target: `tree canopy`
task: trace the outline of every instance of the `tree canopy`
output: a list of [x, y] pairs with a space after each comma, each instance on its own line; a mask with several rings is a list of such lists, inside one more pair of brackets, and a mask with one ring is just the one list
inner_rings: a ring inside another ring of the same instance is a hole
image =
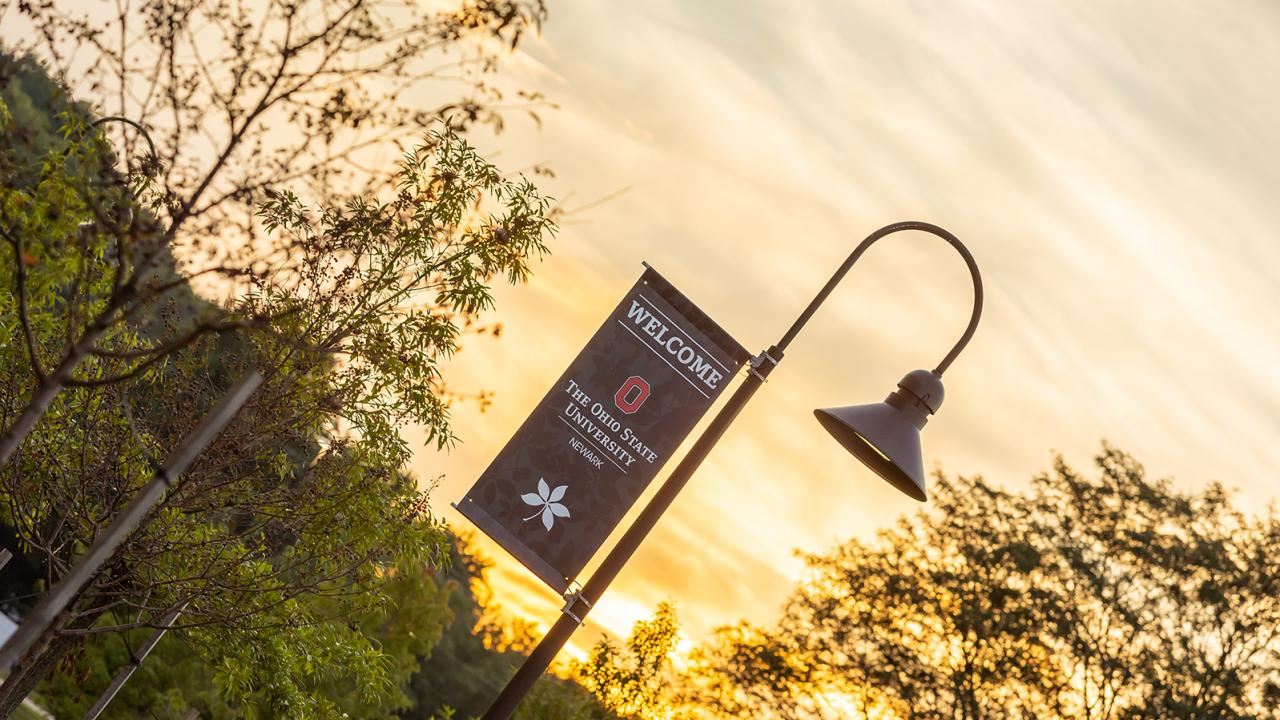
[[[162, 354], [154, 354], [147, 326], [114, 299], [137, 278], [145, 287], [152, 278], [127, 251], [136, 237], [160, 232], [113, 173], [111, 147], [74, 112], [61, 113], [53, 143], [26, 155], [15, 151], [27, 130], [0, 104], [0, 130], [8, 139], [2, 165], [0, 283], [20, 290], [0, 300], [1, 362], [11, 391], [0, 398], [4, 418], [20, 417], [47, 385], [42, 356], [68, 358], [86, 316], [110, 318], [76, 362], [0, 472], [0, 506], [27, 559], [39, 567], [46, 587], [56, 582], [153, 471], [156, 462], [195, 425], [234, 377], [253, 367], [267, 378], [238, 416], [113, 557], [68, 612], [0, 687], [0, 713], [11, 707], [85, 638], [154, 626], [174, 607], [186, 608], [176, 626], [217, 670], [222, 693], [247, 714], [324, 716], [340, 713], [339, 703], [310, 689], [346, 679], [355, 683], [361, 700], [371, 703], [397, 685], [383, 643], [364, 633], [358, 620], [386, 605], [396, 580], [445, 561], [445, 530], [429, 511], [425, 492], [399, 471], [410, 455], [400, 429], [413, 422], [440, 445], [449, 443], [448, 396], [437, 370], [476, 316], [491, 306], [491, 281], [523, 281], [553, 230], [549, 203], [526, 178], [505, 176], [446, 125], [403, 156], [393, 188], [337, 205], [309, 209], [290, 191], [272, 191], [258, 210], [263, 229], [285, 237], [296, 264], [248, 277], [248, 289], [220, 310], [228, 316], [268, 318], [227, 333], [196, 334]], [[155, 295], [152, 319], [168, 325], [189, 321], [188, 312]], [[102, 209], [127, 206], [132, 212], [103, 219]]]
[[1280, 522], [1272, 508], [1255, 517], [1232, 507], [1230, 494], [1218, 483], [1193, 492], [1147, 476], [1139, 462], [1109, 445], [1097, 457], [1095, 475], [1079, 473], [1060, 459], [1022, 492], [1001, 489], [980, 478], [939, 478], [928, 509], [902, 520], [869, 543], [854, 540], [825, 552], [804, 555], [810, 569], [773, 626], [741, 624], [720, 630], [714, 642], [696, 652], [688, 681], [689, 701], [708, 717], [809, 718], [870, 717], [998, 719], [1273, 718], [1280, 693]]

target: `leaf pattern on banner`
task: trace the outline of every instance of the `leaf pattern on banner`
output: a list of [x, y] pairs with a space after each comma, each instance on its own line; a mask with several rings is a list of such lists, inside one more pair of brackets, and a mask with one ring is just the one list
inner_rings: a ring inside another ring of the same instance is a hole
[[541, 515], [542, 524], [548, 532], [553, 528], [555, 517], [569, 518], [570, 513], [566, 506], [558, 502], [565, 497], [568, 485], [561, 485], [551, 489], [543, 477], [538, 479], [537, 493], [525, 493], [521, 495], [521, 499], [526, 505], [539, 507], [538, 511], [528, 517], [524, 518], [526, 522]]

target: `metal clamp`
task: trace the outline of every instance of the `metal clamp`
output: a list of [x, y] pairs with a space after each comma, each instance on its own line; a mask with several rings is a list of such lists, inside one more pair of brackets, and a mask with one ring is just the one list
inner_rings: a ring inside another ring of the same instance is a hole
[[756, 356], [752, 358], [747, 367], [749, 373], [756, 376], [763, 382], [767, 382], [767, 373], [761, 373], [759, 369], [764, 366], [766, 360], [774, 366], [778, 364], [779, 360], [773, 357], [768, 350], [763, 350]]
[[[564, 595], [565, 603], [561, 610], [561, 612], [570, 617], [580, 626], [585, 625], [585, 620], [581, 617], [573, 612], [576, 603], [579, 602], [586, 606], [588, 612], [592, 607], [591, 603], [582, 595], [580, 588], [569, 592]], [[585, 615], [586, 611], [581, 614]]]

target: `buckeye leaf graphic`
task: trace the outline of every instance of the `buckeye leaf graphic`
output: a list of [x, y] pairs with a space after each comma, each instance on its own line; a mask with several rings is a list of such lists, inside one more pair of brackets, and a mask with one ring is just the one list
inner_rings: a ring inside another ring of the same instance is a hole
[[525, 504], [540, 508], [535, 513], [524, 519], [526, 522], [541, 515], [542, 524], [548, 532], [552, 529], [556, 517], [570, 517], [570, 513], [566, 506], [558, 502], [564, 498], [568, 485], [561, 485], [551, 489], [543, 477], [538, 480], [537, 493], [526, 493], [521, 495], [521, 499]]

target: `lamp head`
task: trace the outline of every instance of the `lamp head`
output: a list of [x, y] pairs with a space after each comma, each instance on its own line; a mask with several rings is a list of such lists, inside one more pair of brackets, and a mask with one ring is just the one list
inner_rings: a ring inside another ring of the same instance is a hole
[[940, 376], [925, 370], [914, 370], [906, 375], [884, 402], [815, 410], [816, 418], [832, 436], [867, 466], [900, 491], [921, 502], [926, 500], [925, 483], [920, 440], [920, 431], [942, 403], [944, 392]]

